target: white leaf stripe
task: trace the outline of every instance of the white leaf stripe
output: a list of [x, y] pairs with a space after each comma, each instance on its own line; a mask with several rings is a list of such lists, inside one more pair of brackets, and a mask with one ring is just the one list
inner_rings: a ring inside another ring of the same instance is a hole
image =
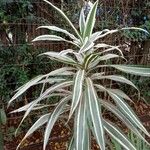
[[35, 106], [35, 105], [41, 101], [41, 100], [45, 99], [46, 96], [51, 93], [55, 91], [56, 90], [63, 88], [61, 87], [66, 87], [71, 85], [72, 83], [72, 81], [68, 81], [66, 82], [60, 83], [53, 86], [47, 89], [41, 96], [37, 98], [33, 104], [29, 106], [29, 107], [25, 113], [22, 120], [21, 121], [16, 131], [18, 130], [18, 129], [25, 119]]
[[40, 54], [40, 56], [43, 55], [47, 55], [49, 57], [55, 58], [59, 60], [61, 60], [65, 62], [65, 61], [68, 62], [72, 63], [76, 63], [71, 57], [64, 55], [59, 54], [61, 53], [55, 52], [48, 52]]
[[85, 20], [84, 9], [82, 8], [80, 15], [79, 21], [80, 31], [81, 35], [83, 35], [85, 27]]
[[50, 34], [46, 35], [41, 35], [32, 40], [32, 42], [43, 41], [60, 41], [67, 42], [76, 46], [79, 47], [79, 45], [74, 42], [67, 40], [59, 36], [53, 35], [48, 35]]
[[[50, 73], [44, 75], [40, 75], [34, 78], [22, 86], [20, 87], [16, 90], [17, 92], [11, 99], [8, 104], [8, 108], [10, 104], [17, 98], [26, 91], [32, 86], [43, 83], [44, 80], [41, 79], [48, 77], [49, 76], [60, 75], [64, 72], [72, 70], [74, 70], [74, 68], [70, 67], [62, 67], [64, 68], [60, 68], [50, 72]], [[56, 80], [60, 80], [58, 79], [53, 79], [53, 81]]]
[[127, 104], [127, 103], [124, 102], [119, 96], [114, 93], [109, 92], [109, 93], [112, 98], [124, 113], [124, 114], [128, 116], [128, 119], [130, 119], [130, 121], [134, 122], [135, 125], [140, 129], [147, 135], [150, 136], [150, 134], [148, 132], [139, 120], [135, 113], [131, 110]]
[[118, 108], [109, 103], [103, 100], [101, 100], [101, 104], [107, 109], [116, 115], [121, 121], [125, 123], [128, 128], [132, 131], [140, 138], [146, 142], [148, 144], [149, 144], [141, 134], [139, 130], [137, 129], [133, 123], [129, 121], [127, 117], [118, 109], [116, 109]]
[[11, 99], [8, 104], [8, 108], [10, 104], [11, 103], [18, 97], [22, 94], [28, 89], [32, 86], [34, 85], [43, 78], [46, 76], [43, 75], [39, 75], [41, 76], [38, 76], [34, 78], [19, 88], [17, 89], [18, 91]]
[[118, 89], [110, 89], [103, 86], [102, 85], [94, 84], [94, 86], [98, 88], [98, 90], [105, 92], [108, 92], [106, 93], [111, 94], [109, 92], [115, 93], [117, 95], [121, 97], [130, 101], [131, 102], [133, 102], [124, 92]]
[[127, 28], [122, 28], [119, 30], [135, 30], [142, 31], [148, 34], [150, 34], [148, 31], [142, 28], [134, 27], [125, 27]]
[[93, 30], [96, 18], [95, 19], [96, 13], [96, 12], [98, 4], [98, 0], [97, 0], [92, 7], [89, 13], [88, 14], [86, 21], [84, 33], [83, 37], [85, 40], [85, 37], [89, 37], [91, 34]]
[[114, 46], [103, 43], [99, 44], [98, 44], [93, 47], [98, 48], [94, 50], [94, 51], [100, 48], [109, 48], [107, 49], [106, 49], [101, 52], [98, 53], [101, 54], [115, 50], [120, 51], [118, 52], [122, 55], [120, 56], [123, 56], [122, 50], [118, 48], [120, 47], [118, 46]]
[[150, 76], [150, 68], [144, 68], [132, 66], [122, 65], [110, 65], [110, 66], [115, 68], [121, 71], [132, 74], [142, 76]]
[[120, 131], [113, 125], [107, 121], [104, 120], [104, 127], [107, 132], [118, 142], [127, 150], [136, 150], [136, 149], [132, 144], [121, 131]]
[[72, 96], [68, 96], [68, 97], [61, 99], [60, 102], [52, 113], [48, 121], [45, 132], [44, 137], [44, 141], [43, 150], [47, 149], [46, 148], [47, 143], [48, 143], [51, 131], [55, 123], [59, 116], [63, 111], [65, 106], [71, 97]]
[[68, 31], [55, 26], [42, 26], [38, 27], [38, 29], [43, 28], [55, 31], [64, 33], [70, 37], [70, 38], [74, 40], [78, 40], [74, 35], [68, 32]]
[[100, 76], [96, 78], [99, 79], [108, 79], [119, 82], [124, 83], [125, 83], [132, 86], [133, 87], [138, 90], [138, 88], [129, 80], [122, 76], [118, 75], [109, 75], [107, 76]]
[[122, 57], [121, 56], [114, 54], [107, 54], [103, 56], [100, 56], [98, 59], [101, 61], [105, 61], [109, 59], [116, 58]]
[[17, 147], [17, 149], [15, 150], [18, 150], [24, 140], [29, 136], [41, 126], [45, 124], [48, 120], [50, 116], [50, 113], [49, 113], [47, 114], [46, 114], [40, 117], [32, 126], [28, 131], [22, 140]]
[[82, 93], [82, 91], [84, 79], [85, 70], [79, 70], [76, 75], [74, 83], [73, 94], [71, 106], [70, 114], [69, 115], [69, 119], [70, 119], [77, 106], [79, 103]]
[[94, 87], [92, 82], [90, 78], [88, 78], [86, 79], [87, 85], [88, 101], [90, 110], [91, 120], [92, 118], [93, 127], [94, 135], [97, 137], [95, 137], [101, 149], [101, 150], [105, 150], [104, 132], [103, 128], [103, 124], [102, 119], [101, 112], [98, 102], [97, 95], [96, 95]]
[[84, 138], [86, 130], [86, 125], [85, 127], [86, 123], [86, 102], [83, 98], [81, 101], [80, 99], [80, 102], [77, 113], [77, 122], [76, 120], [77, 126], [75, 127], [77, 127], [76, 146], [76, 150], [84, 150], [85, 140], [84, 142], [85, 136]]
[[68, 23], [72, 28], [75, 32], [79, 39], [82, 41], [82, 39], [80, 35], [77, 30], [72, 23], [64, 13], [64, 12], [55, 6], [50, 2], [47, 0], [42, 0], [44, 1], [54, 8], [56, 11], [57, 9], [57, 13], [58, 11]]

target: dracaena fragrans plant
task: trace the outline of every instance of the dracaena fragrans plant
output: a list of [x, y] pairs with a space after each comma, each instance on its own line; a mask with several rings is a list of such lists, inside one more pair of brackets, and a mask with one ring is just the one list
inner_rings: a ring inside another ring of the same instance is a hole
[[[73, 150], [90, 150], [91, 142], [91, 137], [94, 137], [101, 150], [106, 150], [106, 135], [110, 136], [114, 139], [123, 147], [128, 150], [134, 150], [136, 149], [121, 130], [112, 122], [105, 119], [102, 115], [104, 108], [111, 112], [116, 116], [130, 129], [139, 137], [146, 142], [143, 136], [143, 133], [150, 137], [150, 135], [140, 121], [134, 112], [127, 103], [133, 101], [122, 91], [115, 88], [109, 88], [99, 81], [106, 79], [111, 81], [119, 82], [123, 84], [127, 84], [138, 90], [138, 89], [131, 81], [124, 77], [117, 74], [107, 74], [107, 72], [101, 72], [102, 68], [111, 68], [127, 73], [146, 77], [150, 75], [150, 68], [140, 68], [135, 66], [131, 66], [119, 64], [109, 64], [110, 60], [118, 58], [123, 59], [125, 58], [121, 50], [118, 46], [114, 46], [103, 43], [97, 43], [96, 41], [103, 38], [108, 35], [122, 30], [131, 29], [137, 29], [146, 32], [142, 29], [134, 28], [135, 27], [112, 30], [107, 29], [93, 33], [93, 28], [94, 28], [96, 12], [98, 4], [98, 0], [94, 3], [85, 20], [84, 9], [81, 10], [79, 21], [79, 26], [80, 30], [78, 31], [64, 13], [58, 8], [48, 1], [44, 0], [62, 16], [70, 26], [74, 34], [55, 26], [44, 26], [38, 27], [66, 34], [70, 40], [56, 35], [42, 35], [37, 37], [32, 41], [60, 41], [67, 42], [74, 45], [75, 49], [69, 49], [58, 52], [50, 51], [42, 54], [53, 60], [66, 64], [66, 67], [59, 68], [47, 74], [38, 76], [33, 79], [18, 89], [16, 93], [12, 98], [9, 103], [11, 103], [32, 86], [40, 84], [43, 84], [41, 92], [38, 98], [32, 101], [28, 104], [12, 112], [18, 112], [25, 111], [24, 116], [19, 126], [20, 126], [29, 113], [34, 110], [49, 107], [49, 105], [41, 103], [51, 97], [58, 97], [59, 101], [53, 111], [43, 115], [36, 121], [28, 131], [23, 139], [25, 139], [41, 126], [46, 124], [44, 139], [43, 150], [45, 150], [53, 127], [56, 122], [64, 113], [68, 115], [68, 121], [73, 117], [74, 123], [72, 138], [68, 146], [68, 149]], [[110, 102], [102, 98], [102, 93], [108, 94], [112, 101]], [[21, 142], [18, 147], [20, 146]]]

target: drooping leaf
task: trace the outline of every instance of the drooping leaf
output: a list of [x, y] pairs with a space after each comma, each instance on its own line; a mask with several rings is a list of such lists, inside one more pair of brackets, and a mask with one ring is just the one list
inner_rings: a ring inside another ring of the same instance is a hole
[[142, 76], [150, 76], [150, 68], [144, 68], [132, 66], [122, 65], [110, 65], [110, 66], [115, 68], [126, 73], [137, 75]]
[[107, 54], [102, 56], [101, 56], [98, 58], [100, 62], [101, 61], [106, 61], [110, 59], [117, 58], [121, 57], [121, 56], [114, 54]]
[[110, 91], [118, 95], [118, 96], [128, 100], [131, 102], [133, 102], [128, 95], [123, 92], [122, 90], [116, 89], [107, 89]]
[[96, 32], [91, 35], [90, 39], [92, 42], [96, 42], [95, 41], [108, 35], [111, 34], [115, 33], [119, 31], [118, 29], [113, 30], [105, 29], [106, 30]]
[[[63, 75], [61, 74], [67, 71], [74, 70], [74, 68], [70, 67], [62, 67], [64, 68], [60, 68], [50, 72], [50, 73], [44, 75], [40, 75], [34, 78], [22, 86], [20, 87], [16, 90], [17, 92], [10, 100], [8, 103], [8, 108], [9, 106], [12, 102], [26, 91], [31, 87], [35, 85], [40, 84], [46, 81], [42, 81], [42, 79], [48, 76], [61, 75]], [[52, 82], [56, 82], [57, 81], [62, 79], [54, 79], [53, 77]], [[51, 82], [49, 81], [47, 80], [47, 82]]]
[[67, 35], [73, 40], [77, 41], [78, 39], [72, 34], [68, 32], [68, 31], [58, 27], [54, 26], [41, 26], [39, 27], [38, 28], [38, 29], [42, 28], [47, 29], [54, 31], [60, 32], [66, 34]]
[[125, 114], [127, 118], [133, 123], [142, 131], [147, 135], [150, 136], [150, 135], [139, 119], [137, 116], [127, 103], [123, 100], [117, 95], [114, 93], [109, 92], [110, 95], [115, 102], [119, 108], [124, 114], [124, 116]]
[[69, 97], [66, 97], [60, 100], [60, 102], [56, 107], [54, 111], [52, 113], [49, 119], [48, 120], [48, 121], [45, 132], [44, 137], [44, 141], [43, 150], [47, 149], [46, 148], [46, 144], [47, 145], [49, 140], [50, 134], [55, 123], [57, 121], [60, 114], [63, 113], [65, 107], [68, 101], [70, 100], [71, 96], [67, 96]]
[[32, 105], [31, 104], [25, 113], [22, 120], [21, 121], [16, 131], [16, 133], [18, 129], [28, 115], [36, 105], [38, 103], [42, 100], [46, 98], [47, 98], [47, 96], [56, 90], [61, 89], [63, 86], [63, 88], [68, 86], [72, 85], [72, 81], [65, 81], [67, 82], [60, 83], [52, 86], [45, 91], [45, 92], [40, 95], [41, 96], [37, 98]]
[[67, 42], [72, 44], [78, 47], [79, 47], [79, 45], [71, 41], [65, 39], [59, 36], [55, 35], [51, 35], [47, 34], [48, 35], [41, 35], [37, 37], [33, 40], [32, 41], [32, 42], [43, 41], [58, 41]]
[[55, 6], [50, 2], [47, 0], [42, 0], [44, 1], [54, 8], [57, 12], [59, 12], [62, 16], [72, 28], [80, 40], [82, 39], [80, 35], [77, 30], [72, 23], [64, 13], [62, 10]]
[[104, 120], [104, 127], [105, 129], [111, 137], [112, 137], [120, 144], [127, 150], [136, 150], [136, 149], [129, 140], [128, 138], [127, 140], [127, 138], [122, 132], [109, 122]]
[[75, 64], [76, 62], [70, 57], [66, 55], [63, 55], [57, 52], [47, 52], [39, 55], [45, 55], [53, 59], [58, 59], [60, 61], [71, 63]]
[[149, 144], [145, 139], [139, 130], [138, 128], [137, 130], [137, 128], [124, 114], [116, 107], [110, 103], [107, 102], [103, 100], [100, 101], [103, 106], [110, 111], [116, 115], [128, 128], [132, 131], [140, 138], [148, 144]]
[[144, 32], [148, 34], [150, 34], [148, 31], [142, 28], [134, 27], [126, 27], [119, 29], [122, 30], [136, 30]]
[[48, 122], [49, 116], [50, 118], [50, 113], [49, 113], [47, 114], [46, 114], [40, 117], [32, 126], [28, 131], [22, 140], [17, 147], [17, 150], [18, 150], [24, 140], [28, 137], [39, 128], [47, 122]]
[[138, 88], [129, 80], [122, 76], [118, 75], [109, 75], [105, 76], [100, 76], [96, 78], [99, 79], [108, 79], [119, 82], [124, 83], [130, 85], [136, 89], [138, 90]]
[[34, 85], [43, 78], [46, 77], [44, 75], [40, 75], [36, 77], [31, 80], [25, 84], [21, 87], [20, 87], [18, 92], [11, 98], [8, 104], [8, 108], [10, 104], [11, 103], [22, 94], [28, 89], [32, 86]]

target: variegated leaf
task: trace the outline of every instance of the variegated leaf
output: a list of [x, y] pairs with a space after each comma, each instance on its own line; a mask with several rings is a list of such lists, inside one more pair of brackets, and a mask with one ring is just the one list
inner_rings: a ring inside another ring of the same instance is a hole
[[126, 135], [125, 135], [118, 129], [113, 125], [111, 123], [104, 120], [104, 127], [105, 129], [111, 137], [112, 137], [120, 144], [127, 150], [136, 150], [136, 149], [129, 140], [130, 139], [127, 139]]
[[38, 27], [38, 29], [42, 28], [47, 29], [54, 31], [60, 32], [66, 34], [67, 35], [72, 39], [76, 41], [78, 41], [78, 39], [72, 34], [68, 32], [68, 31], [58, 27], [54, 26], [42, 26]]
[[28, 137], [39, 128], [47, 122], [50, 116], [50, 113], [49, 113], [47, 114], [46, 114], [40, 117], [32, 126], [28, 131], [22, 140], [17, 147], [17, 150], [18, 150], [24, 140]]
[[54, 8], [55, 10], [61, 14], [61, 15], [67, 22], [72, 28], [80, 40], [82, 41], [82, 39], [80, 35], [77, 30], [72, 23], [64, 13], [62, 10], [55, 6], [50, 2], [47, 0], [42, 0], [44, 1]]
[[139, 119], [137, 116], [127, 103], [120, 98], [119, 96], [113, 93], [108, 91], [110, 95], [115, 102], [119, 108], [124, 114], [124, 116], [125, 114], [127, 118], [133, 123], [142, 131], [147, 135], [150, 136], [150, 135]]
[[46, 55], [51, 58], [53, 59], [54, 58], [64, 62], [72, 63], [75, 64], [76, 62], [70, 57], [66, 55], [61, 55], [60, 53], [56, 52], [47, 52], [39, 55]]
[[82, 7], [80, 15], [79, 22], [80, 31], [81, 35], [83, 35], [85, 28], [85, 20], [84, 9]]
[[69, 119], [70, 119], [77, 106], [79, 103], [80, 99], [82, 95], [83, 84], [84, 80], [85, 70], [79, 70], [76, 75], [74, 83], [73, 94], [71, 105], [71, 111], [70, 109]]
[[87, 36], [88, 38], [92, 33], [95, 23], [96, 17], [95, 19], [96, 15], [96, 12], [98, 4], [98, 0], [97, 0], [92, 7], [93, 8], [91, 8], [86, 20], [85, 28], [83, 36], [84, 40]]
[[118, 75], [109, 75], [105, 76], [100, 76], [96, 78], [99, 79], [108, 79], [119, 82], [124, 83], [130, 85], [136, 89], [138, 90], [138, 88], [129, 80], [122, 76]]
[[124, 65], [110, 65], [110, 66], [115, 68], [126, 73], [137, 75], [142, 76], [150, 76], [150, 68], [143, 68], [134, 66]]
[[91, 121], [92, 121], [94, 134], [98, 144], [100, 146], [101, 150], [105, 150], [105, 140], [104, 136], [103, 123], [101, 113], [101, 108], [99, 106], [97, 95], [97, 93], [96, 93], [92, 82], [90, 78], [87, 78], [86, 80], [87, 86], [88, 102], [89, 108], [89, 112], [91, 117]]
[[46, 148], [46, 144], [47, 145], [49, 140], [50, 134], [55, 123], [57, 121], [60, 114], [63, 113], [65, 107], [68, 101], [70, 100], [71, 96], [67, 96], [69, 97], [66, 97], [60, 100], [60, 102], [56, 107], [54, 111], [52, 113], [48, 120], [48, 121], [45, 132], [44, 137], [44, 141], [43, 150], [47, 149]]
[[85, 134], [86, 136], [85, 132], [87, 132], [86, 127], [86, 120], [87, 122], [86, 117], [86, 103], [85, 99], [82, 98], [80, 101], [79, 105], [77, 109], [77, 111], [75, 117], [75, 121], [76, 119], [75, 124], [76, 122], [75, 128], [76, 126], [75, 133], [75, 149], [78, 150], [85, 150], [85, 142], [88, 142], [86, 141], [85, 140]]
[[48, 97], [46, 96], [48, 95], [55, 91], [56, 90], [63, 88], [61, 87], [66, 87], [72, 85], [72, 81], [67, 81], [69, 82], [65, 82], [57, 84], [49, 88], [43, 93], [40, 95], [41, 96], [37, 98], [32, 105], [31, 104], [25, 113], [22, 120], [21, 121], [16, 131], [16, 133], [18, 129], [28, 115], [36, 105], [38, 103], [42, 100]]
[[112, 104], [107, 102], [103, 100], [100, 101], [103, 106], [110, 111], [116, 115], [128, 128], [132, 131], [140, 138], [148, 144], [149, 144], [146, 140], [141, 133], [133, 123], [131, 122], [130, 121], [119, 109]]

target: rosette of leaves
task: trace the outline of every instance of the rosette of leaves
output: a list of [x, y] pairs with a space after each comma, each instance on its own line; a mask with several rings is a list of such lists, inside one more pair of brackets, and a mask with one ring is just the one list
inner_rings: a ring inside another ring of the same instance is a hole
[[[110, 111], [116, 116], [130, 129], [139, 137], [145, 141], [147, 140], [142, 136], [144, 132], [148, 137], [150, 135], [138, 118], [134, 112], [127, 103], [133, 101], [124, 92], [118, 89], [108, 88], [103, 84], [99, 84], [101, 80], [105, 79], [110, 80], [131, 86], [136, 89], [138, 89], [129, 79], [117, 74], [107, 74], [106, 72], [102, 72], [100, 68], [111, 68], [127, 73], [146, 77], [150, 75], [150, 68], [139, 68], [139, 67], [113, 63], [106, 63], [108, 60], [118, 58], [124, 59], [123, 53], [118, 46], [114, 46], [103, 43], [97, 43], [96, 41], [103, 38], [108, 35], [119, 31], [129, 29], [127, 28], [112, 30], [107, 29], [93, 33], [93, 30], [95, 22], [95, 17], [98, 4], [98, 0], [93, 5], [86, 19], [85, 18], [83, 8], [81, 11], [79, 22], [80, 31], [77, 30], [65, 14], [58, 8], [48, 1], [44, 0], [46, 2], [58, 12], [66, 21], [70, 26], [74, 32], [74, 34], [55, 26], [44, 26], [38, 27], [66, 34], [69, 38], [66, 39], [56, 35], [42, 35], [37, 37], [33, 40], [34, 42], [41, 41], [63, 41], [72, 44], [77, 48], [73, 49], [69, 49], [58, 52], [51, 51], [41, 54], [46, 56], [50, 59], [66, 64], [66, 67], [59, 68], [47, 74], [38, 76], [19, 88], [16, 93], [9, 102], [10, 104], [32, 86], [40, 84], [43, 84], [40, 96], [26, 105], [12, 112], [18, 112], [25, 111], [24, 116], [19, 126], [21, 125], [24, 120], [29, 114], [32, 111], [36, 109], [41, 109], [49, 106], [41, 103], [51, 97], [59, 97], [59, 101], [53, 111], [43, 115], [36, 121], [28, 131], [22, 141], [25, 139], [40, 127], [46, 124], [44, 139], [43, 150], [45, 150], [53, 127], [56, 122], [64, 113], [68, 112], [68, 122], [72, 117], [74, 120], [74, 125], [72, 139], [68, 148], [71, 150], [91, 150], [91, 137], [94, 136], [101, 150], [106, 150], [106, 133], [115, 140], [123, 147], [128, 150], [136, 150], [136, 149], [121, 130], [112, 122], [107, 120], [102, 116], [103, 108], [105, 108]], [[107, 93], [113, 101], [113, 103], [104, 100], [99, 92]], [[145, 32], [143, 29], [139, 29]], [[48, 85], [45, 89], [46, 84]], [[132, 29], [137, 29], [133, 27]], [[20, 146], [21, 142], [18, 147]]]

